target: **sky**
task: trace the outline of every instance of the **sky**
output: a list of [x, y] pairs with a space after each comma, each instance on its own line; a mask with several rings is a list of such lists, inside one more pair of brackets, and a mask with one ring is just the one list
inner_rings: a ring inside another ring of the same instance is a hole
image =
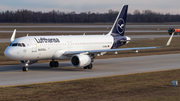
[[92, 11], [90, 12], [98, 13], [96, 12], [102, 13], [107, 12], [111, 9], [115, 11], [119, 11], [124, 4], [129, 5], [128, 13], [133, 13], [135, 9], [136, 10], [140, 10], [141, 12], [144, 10], [151, 10], [155, 12], [159, 12], [164, 14], [168, 13], [173, 14], [180, 14], [180, 0], [0, 0], [0, 11], [8, 11], [6, 10], [14, 11], [24, 9], [35, 11], [49, 12], [50, 11], [54, 10], [58, 11], [57, 10], [64, 12], [70, 12], [75, 11], [76, 13]]

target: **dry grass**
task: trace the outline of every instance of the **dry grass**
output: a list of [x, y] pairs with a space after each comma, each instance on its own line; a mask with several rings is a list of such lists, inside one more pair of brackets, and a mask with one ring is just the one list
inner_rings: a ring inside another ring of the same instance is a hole
[[38, 84], [19, 86], [14, 87], [0, 88], [0, 100], [11, 101], [17, 100], [36, 101], [85, 101], [83, 100], [90, 101], [178, 101], [180, 97], [180, 87], [173, 87], [171, 86], [171, 82], [172, 80], [176, 80], [180, 81], [180, 76], [179, 74], [180, 70], [173, 70], [169, 71], [157, 72], [145, 73], [141, 73], [129, 75], [125, 75], [109, 77], [99, 78], [86, 79], [61, 82], [52, 83]]

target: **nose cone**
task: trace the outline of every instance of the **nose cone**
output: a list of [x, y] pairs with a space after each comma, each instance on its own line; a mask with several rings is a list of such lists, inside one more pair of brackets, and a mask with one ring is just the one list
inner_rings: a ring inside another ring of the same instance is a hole
[[11, 59], [14, 59], [13, 52], [8, 46], [4, 52], [4, 54], [7, 58]]

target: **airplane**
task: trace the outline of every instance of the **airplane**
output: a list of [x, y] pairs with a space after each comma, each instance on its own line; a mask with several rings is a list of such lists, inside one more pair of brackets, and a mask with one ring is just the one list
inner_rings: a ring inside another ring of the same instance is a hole
[[136, 51], [146, 49], [154, 49], [169, 46], [171, 42], [174, 33], [171, 35], [166, 45], [164, 46], [148, 47], [126, 48], [118, 48], [126, 44], [130, 41], [131, 41], [131, 38], [127, 36], [124, 36], [125, 30], [127, 13], [128, 9], [128, 5], [123, 5], [123, 6], [116, 19], [110, 31], [110, 32], [105, 35], [70, 35], [38, 36], [26, 36], [15, 39], [16, 29], [14, 31], [12, 35], [10, 40], [11, 42], [9, 46], [5, 49], [4, 53], [7, 58], [20, 61], [24, 66], [22, 69], [24, 71], [28, 71], [28, 66], [32, 64], [37, 62], [39, 60], [44, 60], [51, 59], [50, 64], [49, 62], [50, 67], [57, 67], [59, 66], [59, 62], [54, 60], [70, 60], [72, 65], [73, 66], [78, 68], [78, 67], [86, 69], [92, 69], [93, 66], [92, 61], [93, 63], [95, 57], [103, 55], [107, 53], [112, 53], [117, 54], [118, 51], [128, 51], [126, 50]]

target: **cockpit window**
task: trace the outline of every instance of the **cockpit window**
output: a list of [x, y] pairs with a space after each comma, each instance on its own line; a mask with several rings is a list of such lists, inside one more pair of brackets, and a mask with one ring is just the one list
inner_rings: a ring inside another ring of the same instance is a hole
[[26, 44], [22, 43], [22, 46], [25, 47], [25, 45]]
[[22, 47], [21, 43], [18, 43], [18, 46]]
[[25, 47], [25, 44], [23, 43], [12, 43], [8, 46], [13, 46], [13, 47], [17, 46], [21, 47]]
[[12, 46], [17, 46], [19, 44], [17, 43], [13, 43]]

